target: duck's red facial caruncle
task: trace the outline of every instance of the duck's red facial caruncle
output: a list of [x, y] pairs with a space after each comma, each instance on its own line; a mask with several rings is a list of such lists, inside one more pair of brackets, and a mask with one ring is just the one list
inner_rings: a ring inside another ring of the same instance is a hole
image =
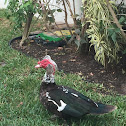
[[35, 68], [42, 68], [46, 69], [50, 63], [53, 67], [53, 70], [54, 74], [56, 69], [57, 71], [57, 64], [53, 61], [49, 55], [46, 55], [43, 59], [43, 60], [38, 62], [38, 65], [35, 66]]
[[42, 61], [38, 61], [38, 65], [35, 66], [35, 68], [44, 68], [44, 69], [49, 65], [47, 64], [51, 64], [54, 65], [47, 59], [43, 59]]

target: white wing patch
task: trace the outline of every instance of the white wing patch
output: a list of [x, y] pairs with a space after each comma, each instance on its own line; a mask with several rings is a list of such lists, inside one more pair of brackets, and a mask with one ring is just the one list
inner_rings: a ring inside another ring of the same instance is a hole
[[98, 104], [94, 102], [97, 107], [99, 107]]
[[49, 99], [47, 100], [52, 102], [58, 107], [57, 110], [58, 111], [60, 112], [63, 111], [67, 104], [66, 104], [61, 100], [60, 99], [61, 106], [60, 106], [53, 100]]
[[78, 97], [78, 95], [73, 93], [71, 93], [73, 96]]
[[62, 87], [64, 92], [67, 93], [68, 93], [68, 89], [66, 89], [63, 85]]
[[[99, 107], [97, 103], [93, 102], [96, 106], [97, 107]], [[87, 100], [90, 101], [90, 99]]]
[[49, 99], [51, 99], [50, 95], [49, 97], [49, 92], [46, 92], [46, 97]]
[[78, 97], [78, 95], [74, 93], [69, 92], [69, 90], [63, 86], [62, 87], [63, 92], [67, 93], [71, 93], [73, 96]]
[[54, 103], [52, 104], [54, 104], [58, 107], [57, 110], [58, 111], [60, 112], [63, 111], [67, 104], [65, 103], [61, 100], [60, 101], [61, 106], [59, 106], [54, 100], [53, 101], [49, 95], [49, 92], [46, 92], [46, 97], [49, 99], [47, 100]]
[[65, 108], [67, 104], [65, 103], [61, 100], [60, 99], [61, 106], [59, 106], [57, 110], [60, 112], [61, 111], [65, 109], [63, 108]]

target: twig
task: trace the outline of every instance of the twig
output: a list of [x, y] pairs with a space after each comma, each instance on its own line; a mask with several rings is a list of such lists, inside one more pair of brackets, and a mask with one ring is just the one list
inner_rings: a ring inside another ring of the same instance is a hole
[[[73, 14], [69, 0], [66, 0], [66, 2], [69, 8], [69, 10], [71, 14], [71, 16], [74, 22], [75, 29], [78, 26], [76, 25], [76, 17], [75, 17], [77, 15]], [[74, 10], [74, 11], [76, 11]], [[74, 13], [75, 13], [75, 12]]]
[[45, 50], [45, 55], [49, 54], [48, 53], [48, 50], [46, 48]]
[[118, 14], [116, 15], [121, 15], [126, 16], [126, 14]]
[[72, 36], [73, 35], [71, 30], [67, 21], [67, 12], [65, 2], [66, 1], [62, 0], [63, 2], [63, 4], [65, 12], [65, 22], [68, 28], [71, 35]]
[[75, 6], [75, 0], [73, 0], [73, 4], [74, 14], [75, 16], [76, 12], [75, 9], [76, 11]]

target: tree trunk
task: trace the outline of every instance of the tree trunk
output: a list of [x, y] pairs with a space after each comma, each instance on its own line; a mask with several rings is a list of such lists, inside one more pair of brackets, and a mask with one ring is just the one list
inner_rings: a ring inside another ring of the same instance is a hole
[[20, 47], [22, 47], [25, 41], [28, 37], [29, 35], [29, 31], [32, 20], [33, 16], [33, 13], [30, 13], [27, 17], [26, 22], [23, 33], [21, 42], [20, 43]]

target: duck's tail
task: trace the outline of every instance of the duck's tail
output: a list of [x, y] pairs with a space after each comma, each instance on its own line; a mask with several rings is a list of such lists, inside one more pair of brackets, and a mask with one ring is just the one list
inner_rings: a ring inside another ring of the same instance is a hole
[[111, 112], [115, 110], [116, 109], [118, 108], [116, 106], [101, 104], [103, 103], [97, 103], [98, 107], [97, 105], [97, 108], [92, 108], [91, 112], [89, 113], [94, 114], [103, 114]]

